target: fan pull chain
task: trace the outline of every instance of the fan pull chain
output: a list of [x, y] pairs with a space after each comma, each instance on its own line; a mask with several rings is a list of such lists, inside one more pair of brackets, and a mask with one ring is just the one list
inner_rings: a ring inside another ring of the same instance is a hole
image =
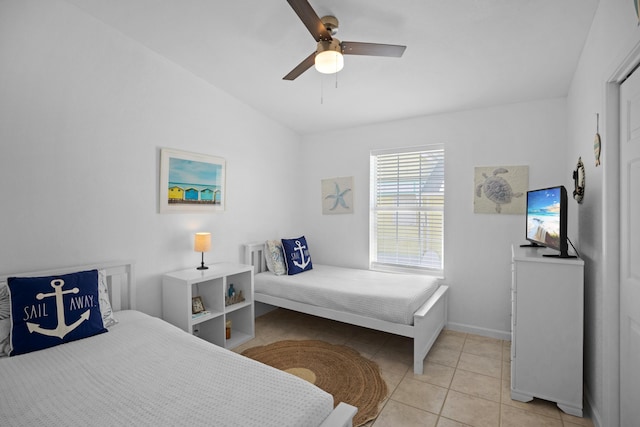
[[[324, 76], [320, 76], [320, 81], [321, 85], [320, 90], [320, 104], [323, 105], [324, 103]], [[337, 90], [338, 86], [338, 72], [335, 73], [335, 87]]]

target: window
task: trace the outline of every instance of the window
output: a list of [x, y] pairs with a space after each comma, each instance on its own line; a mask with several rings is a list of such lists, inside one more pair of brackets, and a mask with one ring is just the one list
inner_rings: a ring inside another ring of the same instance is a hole
[[441, 275], [443, 268], [444, 210], [444, 148], [441, 144], [432, 146], [390, 151], [376, 151], [371, 153], [370, 257], [371, 269], [423, 269]]

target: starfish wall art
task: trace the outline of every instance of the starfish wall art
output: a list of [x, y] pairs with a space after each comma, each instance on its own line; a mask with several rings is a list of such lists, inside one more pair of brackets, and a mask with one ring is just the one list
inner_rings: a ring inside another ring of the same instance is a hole
[[353, 177], [339, 177], [335, 178], [325, 179], [321, 180], [322, 208], [322, 213], [325, 215], [338, 214], [346, 214], [353, 213]]

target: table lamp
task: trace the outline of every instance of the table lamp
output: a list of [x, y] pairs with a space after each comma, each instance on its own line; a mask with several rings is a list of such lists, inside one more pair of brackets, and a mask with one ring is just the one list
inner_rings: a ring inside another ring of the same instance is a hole
[[202, 252], [202, 259], [201, 266], [197, 267], [198, 270], [204, 270], [209, 268], [204, 265], [204, 252], [208, 252], [211, 248], [211, 233], [207, 232], [199, 232], [195, 234], [194, 247], [194, 252]]

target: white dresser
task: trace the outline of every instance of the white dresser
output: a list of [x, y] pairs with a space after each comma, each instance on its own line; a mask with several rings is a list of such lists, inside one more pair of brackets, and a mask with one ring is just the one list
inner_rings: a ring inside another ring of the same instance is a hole
[[511, 399], [525, 402], [538, 398], [555, 402], [560, 409], [569, 414], [581, 417], [583, 408], [583, 332], [584, 310], [584, 261], [578, 258], [555, 258], [543, 257], [542, 253], [555, 253], [545, 248], [524, 248], [512, 246], [512, 332], [511, 355]]

